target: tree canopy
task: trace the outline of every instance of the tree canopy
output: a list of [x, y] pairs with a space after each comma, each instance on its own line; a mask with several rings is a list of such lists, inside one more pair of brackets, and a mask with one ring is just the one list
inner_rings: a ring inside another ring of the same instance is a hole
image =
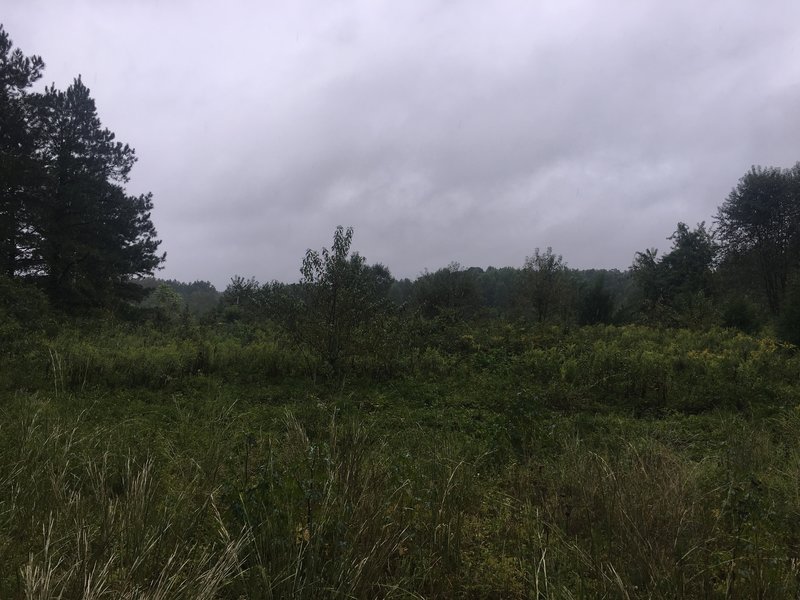
[[551, 247], [549, 247], [542, 253], [539, 248], [535, 248], [534, 254], [526, 258], [524, 267], [528, 292], [538, 322], [545, 322], [557, 306], [561, 303], [565, 296], [567, 268], [562, 256], [554, 253]]
[[791, 271], [797, 268], [800, 251], [800, 162], [790, 169], [753, 167], [740, 179], [737, 185], [719, 208], [716, 219], [724, 256], [730, 261], [752, 259], [757, 266], [770, 310], [774, 315], [780, 311]]
[[703, 304], [705, 298], [712, 293], [712, 272], [718, 250], [713, 233], [706, 228], [705, 223], [701, 223], [692, 231], [685, 223], [679, 222], [675, 231], [668, 239], [672, 241], [672, 249], [659, 259], [656, 248], [637, 253], [632, 267], [633, 274], [643, 297], [644, 310], [658, 320], [680, 322], [676, 317], [677, 313], [691, 312], [698, 303]]
[[300, 313], [296, 320], [296, 330], [303, 342], [313, 351], [321, 355], [332, 368], [338, 369], [343, 361], [351, 353], [356, 332], [370, 324], [387, 306], [389, 293], [393, 280], [388, 269], [380, 264], [369, 266], [360, 254], [350, 252], [354, 229], [338, 226], [335, 231], [332, 246], [318, 251], [309, 249], [302, 263], [300, 289], [301, 297]]
[[39, 57], [26, 57], [17, 49], [12, 51], [12, 42], [0, 26], [0, 122], [3, 126], [0, 144], [0, 226], [3, 249], [0, 258], [3, 272], [8, 276], [28, 279], [40, 284], [54, 304], [66, 307], [108, 305], [121, 299], [139, 299], [144, 289], [133, 280], [153, 273], [166, 258], [157, 252], [160, 242], [151, 219], [152, 194], [129, 196], [124, 188], [136, 159], [134, 149], [115, 140], [115, 134], [102, 126], [93, 98], [79, 76], [64, 92], [50, 86], [41, 93], [28, 90], [41, 75], [44, 65]]

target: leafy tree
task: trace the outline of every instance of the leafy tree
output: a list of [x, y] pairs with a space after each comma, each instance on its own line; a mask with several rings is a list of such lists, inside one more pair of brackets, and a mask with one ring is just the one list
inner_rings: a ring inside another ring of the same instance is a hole
[[230, 283], [223, 292], [222, 299], [226, 305], [246, 308], [259, 304], [259, 297], [260, 283], [253, 277], [247, 279], [241, 276], [237, 275], [232, 277]]
[[700, 223], [693, 231], [685, 223], [679, 222], [675, 231], [668, 239], [673, 242], [671, 250], [659, 260], [656, 248], [637, 253], [632, 268], [634, 278], [643, 296], [643, 308], [658, 321], [681, 325], [681, 313], [696, 320], [698, 311], [706, 311], [708, 307], [707, 298], [712, 292], [712, 276], [718, 248], [713, 233], [707, 230], [704, 223]]
[[161, 283], [147, 300], [157, 312], [159, 320], [164, 323], [174, 323], [179, 320], [184, 309], [185, 305], [180, 295], [171, 287], [165, 283]]
[[452, 262], [448, 266], [431, 273], [426, 271], [413, 283], [413, 303], [425, 317], [446, 317], [447, 319], [466, 318], [473, 316], [480, 308], [482, 301], [477, 283], [481, 270], [473, 268], [464, 270], [458, 262]]
[[561, 255], [554, 254], [550, 246], [543, 252], [536, 248], [533, 255], [526, 258], [524, 268], [526, 275], [526, 281], [525, 288], [535, 313], [536, 318], [539, 323], [546, 322], [555, 312], [559, 307], [567, 293], [568, 278], [567, 267]]
[[13, 277], [25, 268], [25, 250], [29, 245], [29, 220], [28, 211], [31, 193], [40, 175], [38, 162], [34, 158], [36, 137], [32, 128], [33, 108], [26, 90], [43, 75], [44, 63], [39, 56], [26, 57], [19, 48], [13, 50], [13, 42], [0, 24], [0, 275]]
[[197, 315], [203, 315], [212, 311], [218, 304], [221, 295], [211, 283], [207, 281], [194, 281], [190, 283], [185, 283], [171, 280], [166, 283], [179, 294], [186, 305], [190, 313]]
[[393, 281], [387, 268], [382, 265], [368, 266], [364, 258], [357, 253], [350, 253], [353, 229], [338, 226], [334, 233], [333, 243], [330, 249], [324, 248], [320, 251], [308, 250], [302, 264], [301, 273], [299, 312], [295, 321], [295, 330], [304, 342], [319, 355], [335, 370], [340, 370], [345, 359], [353, 354], [358, 332], [368, 326], [388, 305], [388, 294]]
[[746, 333], [751, 334], [757, 333], [761, 325], [757, 306], [749, 299], [740, 295], [731, 298], [722, 305], [720, 313], [722, 327], [738, 329]]
[[15, 319], [22, 321], [30, 320], [35, 321], [37, 317], [49, 312], [46, 298], [38, 288], [30, 283], [16, 278], [11, 278], [0, 275], [0, 306], [5, 314]]
[[769, 308], [773, 314], [778, 314], [787, 289], [787, 283], [792, 270], [796, 268], [800, 246], [800, 162], [791, 169], [753, 167], [740, 180], [723, 204], [719, 207], [716, 219], [724, 257], [729, 260], [750, 256], [756, 261]]
[[649, 248], [642, 252], [637, 252], [631, 269], [635, 280], [643, 296], [644, 303], [648, 309], [664, 303], [667, 293], [667, 283], [658, 256], [657, 248]]
[[413, 282], [408, 278], [402, 278], [404, 279], [394, 281], [389, 290], [388, 295], [390, 299], [396, 306], [400, 307], [411, 301], [413, 293]]
[[668, 239], [673, 242], [671, 250], [662, 260], [662, 265], [666, 270], [668, 287], [673, 295], [690, 294], [701, 292], [708, 294], [711, 290], [711, 279], [712, 269], [716, 260], [718, 249], [713, 233], [706, 229], [704, 222], [699, 223], [693, 231], [685, 223], [679, 222], [675, 231]]
[[477, 282], [480, 296], [485, 306], [497, 315], [508, 315], [514, 308], [519, 295], [523, 273], [521, 269], [510, 267], [499, 268], [489, 267], [477, 277]]
[[[609, 314], [596, 322], [611, 323], [620, 323], [629, 320], [631, 308], [639, 303], [641, 295], [633, 279], [631, 270], [621, 271], [617, 269], [576, 269], [569, 272], [579, 291], [578, 309], [577, 314], [579, 323], [583, 323], [587, 319], [593, 322], [602, 315], [606, 315], [606, 303], [610, 301]], [[592, 313], [596, 317], [588, 317]]]
[[165, 280], [154, 278], [139, 280], [139, 285], [150, 292], [150, 296], [142, 304], [149, 306], [148, 300], [152, 297], [153, 291], [163, 284], [167, 286], [178, 294], [190, 313], [198, 316], [208, 314], [218, 307], [222, 294], [216, 290], [215, 286], [207, 281], [194, 281], [190, 283], [181, 282], [173, 279]]

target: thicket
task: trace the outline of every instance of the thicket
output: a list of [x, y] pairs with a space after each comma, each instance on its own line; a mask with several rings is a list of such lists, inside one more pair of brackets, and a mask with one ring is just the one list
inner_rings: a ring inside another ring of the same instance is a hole
[[233, 323], [208, 326], [141, 327], [113, 322], [95, 325], [88, 333], [86, 325], [64, 326], [52, 337], [32, 332], [2, 353], [3, 389], [48, 389], [58, 393], [90, 390], [141, 389], [161, 390], [212, 377], [228, 383], [254, 384], [290, 380], [336, 386], [351, 380], [369, 384], [401, 379], [431, 380], [442, 376], [480, 386], [484, 380], [502, 392], [524, 395], [538, 406], [566, 410], [614, 408], [656, 414], [672, 410], [699, 412], [721, 408], [743, 409], [761, 405], [790, 405], [795, 402], [800, 357], [793, 346], [764, 337], [753, 337], [733, 330], [713, 329], [702, 332], [680, 329], [655, 329], [642, 326], [599, 326], [576, 328], [566, 332], [557, 327], [527, 328], [509, 323], [477, 324], [441, 324], [425, 322], [396, 327], [403, 339], [380, 339], [380, 346], [350, 357], [345, 370], [333, 371], [324, 356], [304, 350], [279, 330]]

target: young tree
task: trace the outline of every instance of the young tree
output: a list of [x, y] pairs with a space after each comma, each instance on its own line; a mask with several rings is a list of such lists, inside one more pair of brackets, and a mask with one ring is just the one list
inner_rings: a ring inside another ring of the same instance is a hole
[[648, 310], [665, 303], [667, 295], [667, 285], [665, 273], [658, 256], [658, 251], [654, 248], [649, 248], [642, 252], [637, 252], [631, 269], [633, 273], [634, 279], [642, 293], [645, 306]]
[[178, 293], [166, 283], [160, 283], [149, 298], [147, 299], [147, 303], [155, 309], [159, 321], [164, 324], [178, 322], [186, 305]]
[[786, 291], [790, 273], [797, 265], [800, 246], [800, 162], [791, 169], [753, 167], [742, 178], [719, 209], [716, 219], [724, 257], [729, 260], [749, 256], [755, 259], [761, 278], [770, 311], [775, 315], [779, 312]]
[[333, 243], [330, 249], [324, 248], [319, 252], [309, 249], [302, 263], [301, 296], [299, 315], [295, 323], [298, 332], [305, 343], [315, 351], [335, 370], [340, 370], [344, 359], [352, 353], [358, 329], [366, 326], [387, 307], [388, 293], [393, 280], [387, 268], [382, 265], [367, 266], [364, 258], [357, 253], [350, 253], [353, 229], [338, 226], [334, 233]]
[[703, 293], [709, 294], [711, 290], [711, 273], [716, 260], [718, 249], [713, 233], [707, 230], [703, 221], [692, 231], [685, 223], [679, 222], [675, 232], [668, 238], [673, 244], [670, 252], [662, 258], [662, 263], [666, 270], [668, 278], [668, 285], [674, 295]]
[[230, 283], [222, 293], [222, 300], [227, 305], [248, 308], [258, 304], [258, 299], [260, 288], [259, 282], [253, 276], [248, 279], [241, 276], [237, 275], [232, 277]]
[[567, 267], [561, 255], [554, 254], [551, 247], [548, 247], [545, 252], [540, 252], [540, 248], [536, 248], [533, 255], [526, 258], [524, 268], [526, 275], [526, 289], [539, 323], [546, 322], [557, 308], [567, 291]]

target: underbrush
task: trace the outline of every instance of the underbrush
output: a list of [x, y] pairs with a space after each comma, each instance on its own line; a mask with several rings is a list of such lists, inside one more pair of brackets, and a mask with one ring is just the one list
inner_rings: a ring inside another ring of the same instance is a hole
[[774, 406], [792, 406], [800, 403], [800, 357], [793, 346], [728, 330], [698, 331], [606, 326], [587, 327], [566, 331], [491, 323], [486, 326], [458, 324], [432, 338], [405, 339], [406, 345], [393, 349], [392, 359], [367, 351], [349, 358], [336, 373], [309, 348], [295, 343], [278, 329], [235, 326], [189, 326], [167, 331], [151, 327], [125, 329], [112, 325], [91, 331], [67, 327], [51, 338], [37, 337], [20, 349], [0, 355], [5, 390], [46, 390], [61, 393], [100, 389], [192, 389], [198, 379], [209, 378], [225, 383], [254, 384], [291, 380], [340, 386], [352, 381], [368, 385], [405, 381], [447, 381], [456, 386], [479, 387], [501, 397], [507, 411], [546, 408], [570, 412], [621, 409], [640, 415], [674, 411], [693, 413], [717, 409], [750, 410]]
[[277, 331], [224, 325], [167, 330], [99, 325], [95, 330], [68, 327], [22, 341], [1, 355], [4, 391], [0, 393], [0, 597], [51, 598], [293, 598], [475, 597], [536, 598], [787, 598], [800, 594], [800, 367], [794, 347], [725, 330], [697, 332], [626, 327], [594, 327], [565, 331], [496, 324], [454, 328], [424, 343], [397, 349], [393, 365], [359, 355], [336, 375]]
[[437, 421], [464, 419], [457, 409], [411, 409], [387, 421], [379, 411], [361, 415], [353, 396], [300, 397], [288, 406], [230, 403], [224, 397], [176, 398], [161, 407], [130, 404], [127, 420], [120, 421], [112, 397], [19, 395], [4, 402], [0, 454], [0, 589], [1, 597], [166, 598], [473, 597], [786, 598], [798, 593], [800, 482], [800, 414], [789, 408], [759, 422], [729, 413], [642, 419], [621, 416], [540, 414], [516, 446], [494, 438], [496, 431], [441, 431]]

